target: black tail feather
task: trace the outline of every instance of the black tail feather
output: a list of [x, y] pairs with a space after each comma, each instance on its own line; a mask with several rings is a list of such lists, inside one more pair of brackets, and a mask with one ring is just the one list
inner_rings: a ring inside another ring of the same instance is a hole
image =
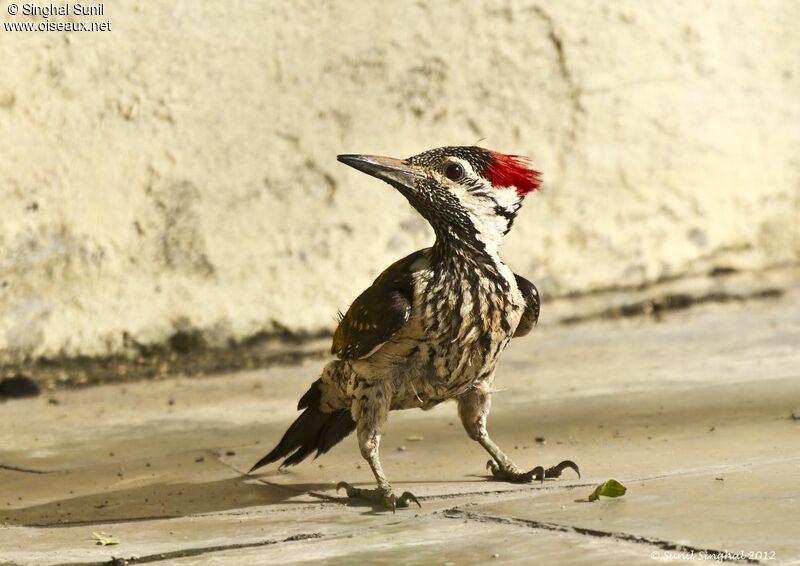
[[295, 465], [304, 460], [316, 450], [316, 455], [324, 454], [353, 431], [357, 427], [348, 409], [341, 409], [328, 414], [319, 409], [322, 393], [320, 389], [321, 380], [317, 380], [303, 396], [299, 402], [298, 409], [305, 409], [284, 434], [278, 445], [251, 468], [251, 472], [263, 466], [285, 458], [280, 467]]
[[297, 409], [300, 410], [315, 406], [319, 406], [321, 400], [322, 392], [320, 387], [321, 385], [321, 379], [318, 379], [301, 398], [298, 403]]

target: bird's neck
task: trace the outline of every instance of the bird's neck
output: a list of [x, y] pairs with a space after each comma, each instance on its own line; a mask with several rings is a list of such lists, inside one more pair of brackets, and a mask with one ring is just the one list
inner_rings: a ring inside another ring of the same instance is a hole
[[440, 230], [435, 228], [436, 240], [432, 248], [432, 261], [447, 270], [457, 273], [467, 270], [499, 274], [506, 267], [499, 255], [499, 245], [492, 241], [485, 241], [479, 236], [472, 236], [461, 234], [457, 234], [446, 228]]

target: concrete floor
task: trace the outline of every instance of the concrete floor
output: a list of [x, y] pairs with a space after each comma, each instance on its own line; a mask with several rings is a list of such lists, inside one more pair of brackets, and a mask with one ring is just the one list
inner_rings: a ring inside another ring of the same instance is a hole
[[[746, 559], [763, 563], [800, 563], [800, 422], [790, 417], [800, 406], [800, 289], [790, 287], [781, 299], [700, 307], [666, 316], [659, 322], [641, 318], [538, 328], [530, 337], [514, 341], [501, 362], [489, 431], [523, 468], [573, 459], [582, 466], [581, 480], [567, 470], [563, 478], [540, 485], [509, 485], [490, 480], [485, 472], [486, 454], [463, 433], [452, 403], [427, 411], [392, 413], [382, 449], [384, 467], [397, 489], [414, 491], [423, 507], [383, 513], [338, 497], [333, 486], [340, 480], [369, 484], [372, 477], [351, 436], [327, 456], [281, 473], [272, 467], [253, 478], [242, 473], [270, 448], [293, 418], [295, 403], [319, 369], [320, 363], [196, 379], [173, 379], [57, 391], [32, 399], [7, 402], [0, 406], [0, 522], [0, 564], [87, 564], [153, 562], [176, 564], [364, 563], [369, 564], [519, 564], [635, 564], [708, 562], [714, 552], [744, 553]], [[625, 497], [585, 502], [595, 485], [612, 477], [629, 487]], [[99, 530], [119, 538], [119, 546], [97, 546], [91, 538]]]

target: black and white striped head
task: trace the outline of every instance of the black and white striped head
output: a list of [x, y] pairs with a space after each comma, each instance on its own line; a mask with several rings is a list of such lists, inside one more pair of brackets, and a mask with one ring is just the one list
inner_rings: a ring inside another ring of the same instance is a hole
[[469, 247], [489, 252], [495, 252], [510, 229], [525, 196], [540, 187], [541, 177], [539, 172], [531, 168], [529, 161], [523, 157], [505, 154], [474, 146], [463, 146], [432, 149], [404, 160], [368, 155], [339, 155], [337, 160], [385, 181], [402, 193], [408, 200], [433, 227], [438, 237], [462, 243]]

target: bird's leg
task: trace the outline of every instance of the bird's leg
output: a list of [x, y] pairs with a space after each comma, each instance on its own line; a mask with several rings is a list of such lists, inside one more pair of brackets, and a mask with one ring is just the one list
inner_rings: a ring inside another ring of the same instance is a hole
[[379, 458], [379, 450], [381, 435], [381, 430], [388, 416], [391, 399], [383, 383], [366, 386], [358, 386], [355, 391], [352, 411], [354, 419], [357, 423], [357, 432], [359, 444], [362, 455], [370, 465], [378, 485], [376, 489], [369, 489], [357, 488], [345, 482], [340, 482], [337, 486], [337, 490], [344, 488], [348, 497], [366, 500], [393, 511], [398, 507], [407, 507], [412, 501], [421, 507], [420, 503], [412, 493], [406, 491], [399, 498], [395, 495], [382, 468]]
[[568, 468], [572, 469], [580, 476], [579, 468], [573, 461], [567, 460], [546, 469], [540, 465], [526, 472], [519, 469], [491, 439], [487, 433], [486, 423], [491, 404], [491, 394], [488, 390], [488, 383], [485, 389], [473, 389], [458, 398], [459, 414], [465, 429], [470, 437], [480, 443], [493, 458], [487, 462], [487, 466], [491, 471], [493, 476], [498, 479], [518, 483], [530, 482], [534, 480], [542, 481], [546, 478], [558, 478], [564, 469]]

